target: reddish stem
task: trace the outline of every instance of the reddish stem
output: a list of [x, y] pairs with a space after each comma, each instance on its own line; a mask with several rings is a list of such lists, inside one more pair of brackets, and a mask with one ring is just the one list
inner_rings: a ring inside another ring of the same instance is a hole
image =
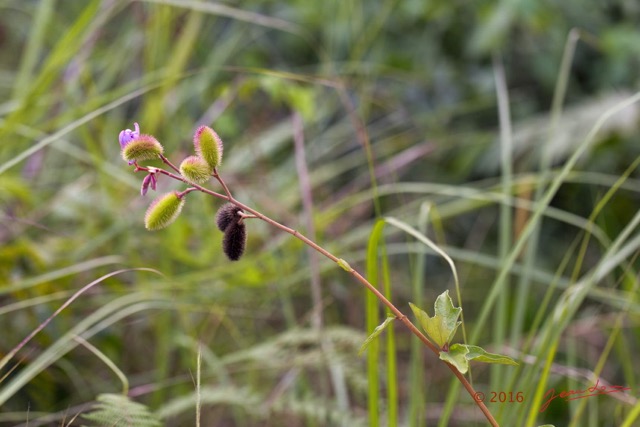
[[[225, 193], [224, 195], [189, 182], [184, 178], [163, 169], [156, 169], [156, 171], [172, 178], [186, 183], [193, 186], [179, 194], [183, 195], [197, 190], [232, 203], [247, 212], [281, 230], [289, 233], [343, 268], [344, 261], [334, 255], [296, 230], [281, 224], [233, 198], [226, 184], [215, 169], [212, 175], [221, 185]], [[370, 291], [415, 335], [438, 357], [441, 350], [435, 345], [390, 301], [373, 285], [357, 271], [349, 266], [347, 271], [357, 280]], [[455, 366], [443, 361], [458, 379], [471, 396], [473, 400], [493, 427], [499, 427], [497, 422], [483, 402], [477, 400], [475, 389], [464, 376]], [[179, 173], [178, 169], [164, 156], [159, 155], [163, 162]], [[143, 170], [148, 171], [150, 169], [136, 165], [136, 170]]]

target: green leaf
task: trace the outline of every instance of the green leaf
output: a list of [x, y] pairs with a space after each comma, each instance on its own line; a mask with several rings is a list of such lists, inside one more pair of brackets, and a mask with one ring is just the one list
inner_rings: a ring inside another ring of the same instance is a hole
[[457, 344], [453, 344], [449, 349], [449, 351], [441, 351], [439, 355], [440, 359], [449, 363], [453, 365], [457, 368], [460, 373], [464, 374], [468, 371], [469, 365], [467, 356], [469, 352], [468, 346]]
[[440, 359], [454, 365], [460, 372], [464, 374], [468, 371], [469, 361], [474, 360], [486, 363], [493, 363], [511, 365], [519, 365], [512, 358], [503, 355], [490, 353], [487, 352], [479, 346], [460, 344], [454, 344], [449, 348], [448, 352], [442, 351], [439, 356]]
[[364, 341], [358, 353], [358, 356], [361, 356], [362, 354], [367, 348], [374, 339], [378, 337], [389, 324], [397, 318], [394, 316], [388, 316], [383, 323], [376, 327], [369, 337]]
[[[483, 348], [473, 345], [463, 345], [468, 348], [469, 352], [466, 356], [467, 359], [485, 363], [494, 363], [499, 364], [512, 365], [516, 366], [519, 364], [514, 360], [508, 356], [486, 352]], [[461, 344], [454, 344], [454, 346], [464, 346]]]
[[438, 296], [434, 305], [435, 314], [432, 318], [425, 312], [413, 304], [410, 303], [411, 308], [422, 327], [431, 339], [435, 341], [440, 348], [444, 348], [451, 340], [461, 322], [457, 320], [463, 310], [459, 307], [454, 307], [451, 299], [448, 294], [448, 291], [445, 292]]

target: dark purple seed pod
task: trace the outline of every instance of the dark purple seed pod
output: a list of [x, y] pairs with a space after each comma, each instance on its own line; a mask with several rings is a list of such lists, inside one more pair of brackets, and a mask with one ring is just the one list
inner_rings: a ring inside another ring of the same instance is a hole
[[243, 255], [246, 245], [247, 236], [245, 223], [235, 220], [227, 225], [224, 233], [223, 244], [222, 244], [224, 252], [231, 261], [236, 261]]
[[243, 212], [243, 210], [231, 203], [227, 203], [221, 206], [216, 215], [216, 223], [219, 229], [224, 232], [226, 229], [232, 222], [237, 221], [241, 218], [238, 214], [238, 212]]

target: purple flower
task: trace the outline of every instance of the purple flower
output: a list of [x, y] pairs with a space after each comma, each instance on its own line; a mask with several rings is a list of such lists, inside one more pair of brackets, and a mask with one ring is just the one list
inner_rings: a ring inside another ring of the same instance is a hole
[[122, 149], [130, 142], [135, 139], [140, 137], [140, 129], [138, 123], [134, 123], [135, 130], [133, 131], [129, 129], [122, 130], [119, 135], [119, 142]]

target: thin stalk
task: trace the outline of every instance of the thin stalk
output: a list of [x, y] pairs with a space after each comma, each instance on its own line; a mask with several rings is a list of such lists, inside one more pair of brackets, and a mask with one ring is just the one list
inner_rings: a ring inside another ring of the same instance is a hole
[[[335, 395], [336, 404], [340, 410], [347, 410], [349, 405], [349, 399], [344, 371], [340, 363], [331, 356], [335, 351], [332, 342], [326, 338], [324, 331], [322, 291], [318, 253], [308, 247], [308, 255], [310, 270], [311, 297], [312, 301], [311, 323], [312, 327], [318, 335], [321, 346], [321, 350], [329, 368], [330, 377]], [[312, 186], [310, 181], [308, 168], [306, 160], [303, 121], [300, 112], [295, 112], [292, 117], [293, 136], [296, 168], [299, 178], [299, 185], [307, 231], [313, 239], [317, 238], [313, 218], [313, 205]], [[225, 185], [225, 191], [230, 194], [228, 190]]]
[[[509, 104], [509, 95], [503, 62], [499, 55], [495, 54], [493, 58], [495, 85], [498, 103], [500, 130], [501, 164], [501, 191], [505, 200], [509, 200], [511, 196], [512, 180], [512, 156], [513, 146], [511, 120]], [[506, 278], [503, 290], [499, 296], [495, 313], [495, 321], [493, 327], [494, 343], [499, 348], [504, 344], [507, 333], [509, 303], [511, 299], [509, 294], [510, 288], [509, 278]], [[509, 203], [502, 203], [500, 207], [499, 256], [500, 261], [504, 262], [512, 245], [511, 235], [513, 227], [512, 209]], [[493, 365], [491, 374], [490, 389], [498, 391], [503, 380], [504, 367], [499, 365]]]
[[198, 346], [197, 357], [196, 384], [196, 427], [201, 427], [201, 366], [202, 352], [201, 345], [199, 342]]

